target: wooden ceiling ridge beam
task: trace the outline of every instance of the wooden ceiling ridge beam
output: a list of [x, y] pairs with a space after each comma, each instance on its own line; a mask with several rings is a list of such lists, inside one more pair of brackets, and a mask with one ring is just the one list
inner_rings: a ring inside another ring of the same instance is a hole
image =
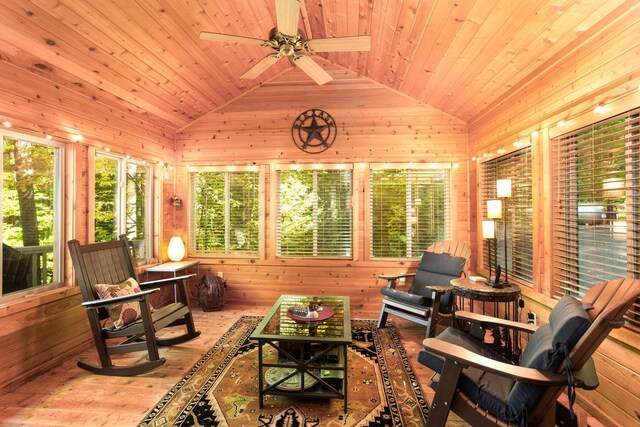
[[504, 109], [505, 105], [513, 104], [513, 100], [521, 95], [523, 91], [532, 90], [531, 86], [532, 82], [543, 81], [547, 75], [559, 73], [565, 67], [558, 67], [569, 57], [587, 49], [591, 52], [595, 47], [587, 47], [589, 41], [596, 40], [608, 31], [610, 32], [607, 38], [611, 39], [628, 27], [628, 21], [633, 21], [640, 11], [640, 3], [632, 3], [627, 2], [623, 4], [586, 31], [544, 63], [534, 70], [502, 96], [469, 120], [469, 127], [475, 126], [487, 117], [495, 116], [497, 110]]
[[176, 130], [176, 135], [182, 132], [193, 125], [198, 123], [205, 119], [209, 115], [217, 113], [225, 107], [231, 104], [236, 102], [241, 99], [259, 89], [270, 82], [293, 69], [298, 69], [292, 63], [290, 67], [279, 72], [273, 76], [265, 80], [241, 93], [235, 97], [226, 101], [226, 102], [220, 105], [216, 106], [216, 108], [206, 113], [187, 124]]
[[[24, 19], [17, 15], [15, 11], [5, 7], [4, 12], [4, 18], [0, 23], [0, 38], [8, 41], [23, 50], [34, 54], [65, 71], [109, 92], [116, 94], [121, 98], [135, 105], [139, 105], [147, 112], [175, 122], [177, 118], [157, 105], [163, 105], [164, 101], [150, 94], [154, 101], [148, 101], [125, 87], [130, 86], [139, 87], [142, 94], [147, 90], [138, 83], [123, 78], [107, 65], [96, 60], [72, 44], [67, 43], [58, 33], [52, 34], [49, 30], [39, 25], [32, 19]], [[91, 65], [91, 70], [69, 58], [75, 56], [69, 52], [74, 52], [76, 57], [82, 56], [87, 61], [85, 65]], [[130, 81], [130, 85], [125, 85], [123, 81], [118, 85], [109, 79]], [[15, 20], [19, 21], [21, 26], [11, 27]], [[21, 27], [23, 31], [18, 31], [17, 27]], [[43, 43], [43, 39], [52, 41]], [[40, 9], [40, 13], [47, 13]], [[37, 29], [37, 35], [33, 34]], [[106, 72], [97, 72], [99, 70]]]

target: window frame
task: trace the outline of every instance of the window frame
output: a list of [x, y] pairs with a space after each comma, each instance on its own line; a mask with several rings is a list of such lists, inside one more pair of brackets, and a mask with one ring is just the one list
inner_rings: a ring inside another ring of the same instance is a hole
[[[357, 207], [354, 202], [358, 187], [356, 180], [356, 169], [354, 163], [314, 163], [310, 164], [272, 164], [270, 171], [272, 202], [271, 207], [274, 218], [270, 225], [271, 241], [271, 245], [275, 259], [292, 260], [305, 260], [305, 262], [315, 260], [353, 260], [357, 259], [357, 237], [356, 224]], [[289, 170], [315, 170], [319, 171], [334, 170], [349, 170], [351, 175], [350, 197], [349, 197], [351, 213], [350, 218], [350, 250], [351, 252], [349, 256], [323, 256], [281, 255], [279, 252], [279, 236], [280, 176], [280, 172]]]
[[[367, 171], [368, 177], [366, 185], [367, 190], [366, 197], [366, 210], [368, 240], [367, 249], [367, 258], [370, 260], [380, 261], [389, 260], [418, 260], [429, 245], [436, 242], [429, 243], [423, 248], [418, 248], [413, 256], [413, 250], [412, 243], [407, 242], [407, 246], [411, 245], [410, 256], [406, 256], [409, 250], [405, 251], [405, 256], [401, 257], [379, 256], [373, 256], [374, 246], [373, 232], [374, 216], [372, 211], [373, 207], [373, 172], [379, 170], [412, 170], [421, 171], [426, 170], [445, 171], [447, 175], [445, 180], [447, 184], [445, 202], [445, 235], [442, 240], [448, 240], [452, 238], [453, 228], [452, 196], [454, 191], [453, 186], [455, 164], [449, 163], [374, 163], [367, 164]], [[405, 204], [407, 207], [407, 215], [405, 219], [405, 229], [409, 229], [410, 225], [410, 212], [409, 201], [405, 198]]]
[[[53, 242], [52, 247], [54, 268], [52, 282], [37, 287], [29, 288], [4, 295], [0, 285], [0, 300], [7, 301], [44, 292], [64, 286], [64, 260], [65, 220], [66, 222], [64, 196], [67, 184], [66, 179], [66, 157], [65, 144], [60, 142], [4, 129], [0, 129], [0, 137], [4, 143], [4, 137], [24, 140], [33, 143], [54, 148], [54, 189], [53, 193], [54, 207], [53, 213], [54, 217], [53, 228]], [[0, 223], [0, 241], [3, 241], [4, 227]], [[0, 200], [4, 199], [4, 183], [0, 188]], [[4, 161], [0, 166], [0, 173], [4, 174]], [[2, 263], [0, 263], [0, 273], [2, 273]], [[0, 222], [2, 219], [2, 213], [0, 213]], [[0, 253], [0, 261], [3, 259]]]
[[[265, 205], [264, 188], [265, 176], [264, 167], [255, 165], [249, 166], [192, 166], [188, 168], [188, 189], [189, 193], [188, 218], [189, 233], [188, 250], [190, 254], [208, 258], [258, 259], [264, 258], [264, 240], [265, 235], [264, 216], [264, 203]], [[258, 193], [257, 197], [259, 217], [258, 224], [258, 247], [256, 253], [245, 253], [228, 251], [225, 249], [225, 253], [196, 250], [194, 246], [195, 244], [191, 230], [195, 230], [195, 223], [194, 214], [195, 204], [193, 174], [206, 172], [224, 173], [245, 172], [257, 172], [258, 176]]]
[[127, 185], [126, 178], [128, 165], [143, 166], [146, 170], [146, 182], [145, 207], [144, 211], [145, 221], [144, 233], [146, 237], [145, 250], [147, 256], [143, 259], [134, 260], [137, 265], [143, 265], [147, 263], [149, 259], [154, 258], [154, 203], [156, 190], [154, 184], [154, 169], [148, 161], [114, 153], [103, 150], [95, 150], [92, 157], [93, 174], [90, 186], [92, 187], [91, 195], [93, 207], [88, 240], [95, 243], [95, 189], [96, 161], [100, 157], [117, 161], [117, 180], [118, 180], [115, 203], [117, 216], [115, 238], [122, 234], [126, 234], [126, 210], [127, 206], [126, 199]]

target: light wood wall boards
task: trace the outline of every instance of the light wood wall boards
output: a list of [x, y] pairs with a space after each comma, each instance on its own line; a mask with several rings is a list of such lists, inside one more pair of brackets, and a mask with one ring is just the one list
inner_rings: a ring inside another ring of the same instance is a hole
[[[509, 147], [517, 139], [531, 140], [533, 161], [534, 257], [534, 289], [524, 289], [526, 303], [525, 310], [534, 310], [540, 319], [547, 319], [550, 308], [556, 303], [549, 298], [553, 277], [553, 227], [551, 219], [553, 179], [549, 133], [550, 126], [556, 135], [560, 132], [554, 127], [559, 120], [570, 118], [568, 125], [575, 127], [592, 123], [604, 117], [597, 118], [591, 111], [600, 102], [609, 103], [609, 116], [640, 105], [640, 94], [637, 90], [640, 82], [640, 22], [637, 18], [640, 6], [637, 2], [629, 2], [627, 7], [636, 12], [627, 14], [612, 14], [607, 22], [588, 31], [581, 37], [581, 43], [566, 50], [553, 67], [537, 69], [528, 81], [517, 86], [509, 96], [487, 108], [469, 127], [470, 151], [472, 156], [487, 152], [494, 152], [501, 146]], [[640, 349], [640, 336], [626, 330], [615, 330], [594, 357], [600, 380], [600, 387], [591, 392], [577, 391], [580, 403], [604, 422], [616, 422], [622, 425], [637, 425], [640, 405]], [[480, 200], [477, 184], [471, 196], [471, 200]], [[538, 137], [528, 136], [535, 128], [541, 131]], [[473, 229], [478, 230], [480, 218], [471, 223]], [[476, 248], [481, 243], [475, 231]], [[630, 94], [617, 101], [624, 94]]]
[[[187, 165], [260, 165], [266, 168], [266, 199], [264, 257], [255, 260], [200, 258], [202, 270], [223, 271], [230, 285], [231, 302], [254, 301], [258, 304], [270, 304], [282, 293], [347, 294], [358, 308], [376, 311], [380, 306], [378, 274], [405, 271], [416, 263], [410, 262], [370, 260], [368, 254], [367, 192], [366, 179], [368, 163], [451, 163], [451, 238], [468, 242], [467, 150], [466, 125], [457, 119], [353, 73], [334, 67], [327, 67], [336, 80], [331, 85], [323, 86], [310, 85], [306, 76], [297, 70], [288, 72], [215, 112], [211, 112], [179, 132], [176, 137], [178, 166], [178, 191], [186, 200], [189, 194]], [[354, 259], [346, 261], [277, 259], [274, 254], [275, 244], [273, 222], [275, 218], [274, 174], [272, 164], [323, 163], [348, 163], [354, 165]], [[332, 115], [338, 127], [335, 143], [325, 153], [307, 154], [297, 148], [291, 137], [291, 125], [300, 113], [311, 108], [321, 109]], [[188, 202], [176, 215], [179, 230], [185, 237], [188, 229]], [[170, 234], [166, 233], [163, 240], [168, 241]]]

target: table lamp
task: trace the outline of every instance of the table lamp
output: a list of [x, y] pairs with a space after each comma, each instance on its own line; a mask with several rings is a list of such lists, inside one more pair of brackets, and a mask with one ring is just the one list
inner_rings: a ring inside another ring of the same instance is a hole
[[183, 241], [179, 235], [175, 234], [170, 239], [167, 251], [168, 251], [168, 256], [170, 260], [176, 262], [180, 261], [184, 258], [185, 254], [185, 246]]

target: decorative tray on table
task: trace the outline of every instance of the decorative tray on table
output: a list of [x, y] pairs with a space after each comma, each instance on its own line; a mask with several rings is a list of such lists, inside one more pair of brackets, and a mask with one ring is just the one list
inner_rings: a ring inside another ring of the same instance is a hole
[[[330, 318], [334, 315], [334, 311], [332, 307], [325, 306], [321, 306], [315, 311], [310, 311], [305, 307], [295, 307], [291, 309], [287, 310], [286, 315], [290, 318], [298, 322], [316, 322], [326, 320]], [[317, 312], [317, 316], [313, 314]]]

